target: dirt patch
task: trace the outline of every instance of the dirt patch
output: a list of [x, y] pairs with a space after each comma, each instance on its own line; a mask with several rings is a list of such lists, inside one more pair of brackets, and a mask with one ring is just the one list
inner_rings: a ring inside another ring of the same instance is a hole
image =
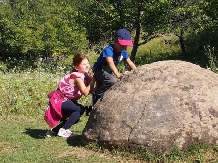
[[14, 151], [16, 151], [16, 148], [18, 148], [18, 146], [15, 146], [13, 145], [8, 142], [0, 142], [0, 153], [6, 153]]
[[139, 163], [144, 162], [146, 161], [138, 160], [133, 159], [135, 158], [128, 157], [128, 158], [116, 155], [112, 155], [111, 153], [107, 152], [97, 152], [90, 150], [84, 148], [74, 147], [72, 151], [68, 151], [62, 152], [57, 155], [57, 157], [65, 157], [69, 156], [76, 157], [79, 159], [84, 160], [90, 157], [103, 158], [107, 160], [116, 160], [116, 162], [123, 163]]

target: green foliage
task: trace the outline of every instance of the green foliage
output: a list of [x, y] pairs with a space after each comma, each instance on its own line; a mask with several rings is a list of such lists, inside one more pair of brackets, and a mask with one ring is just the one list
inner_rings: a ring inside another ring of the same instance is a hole
[[0, 112], [1, 114], [5, 113], [9, 114], [10, 113], [22, 114], [27, 115], [35, 115], [41, 113], [45, 108], [47, 104], [47, 94], [51, 90], [56, 88], [57, 86], [57, 81], [60, 77], [58, 75], [54, 75], [43, 72], [26, 71], [21, 74], [19, 73], [10, 73], [2, 74], [0, 87], [1, 89], [1, 93], [4, 98], [1, 98], [0, 103]]
[[202, 4], [202, 8], [204, 8], [205, 14], [211, 18], [211, 20], [209, 28], [216, 31], [217, 30], [218, 20], [218, 2], [214, 0], [206, 0], [207, 4], [206, 2], [203, 6]]
[[208, 57], [208, 63], [207, 68], [216, 73], [218, 70], [218, 65], [217, 54], [216, 56], [214, 47], [206, 46], [208, 47], [204, 47], [206, 56]]
[[[94, 1], [81, 1], [77, 0], [69, 1], [70, 0], [58, 1], [48, 0], [44, 1], [40, 0], [34, 1], [15, 0], [10, 3], [1, 3], [0, 6], [0, 51], [2, 59], [9, 58], [18, 60], [23, 59], [35, 59], [41, 57], [47, 57], [65, 55], [73, 55], [77, 53], [85, 52], [89, 41], [89, 45], [99, 51], [98, 45], [102, 46], [112, 41], [115, 30], [124, 27], [130, 30], [132, 34], [134, 42], [134, 46], [129, 54], [131, 54], [131, 59], [135, 60], [135, 56], [139, 47], [145, 43], [147, 43], [155, 37], [159, 37], [168, 33], [179, 36], [180, 52], [184, 55], [183, 59], [189, 61], [202, 64], [191, 52], [190, 54], [186, 41], [190, 34], [193, 36], [207, 29], [211, 29], [215, 30], [214, 26], [216, 23], [216, 2], [203, 0], [201, 1], [194, 0], [194, 1], [185, 0], [181, 1], [176, 0], [146, 1], [138, 1], [128, 0], [124, 2], [120, 0], [116, 1], [112, 0]], [[204, 54], [199, 53], [203, 59]], [[167, 54], [171, 56], [175, 54]], [[164, 59], [160, 56], [160, 60]], [[153, 59], [147, 62], [152, 62]]]
[[107, 41], [111, 42], [113, 38], [113, 33], [119, 28], [125, 27], [131, 31], [132, 35], [134, 34], [133, 41], [134, 39], [134, 46], [131, 52], [131, 58], [134, 62], [138, 48], [144, 43], [147, 43], [155, 37], [159, 37], [168, 33], [178, 36], [180, 45], [181, 51], [185, 60], [189, 60], [191, 56], [186, 50], [186, 45], [185, 38], [191, 33], [197, 33], [209, 27], [211, 22], [205, 14], [204, 10], [208, 3], [204, 0], [200, 1], [196, 0], [192, 1], [187, 0], [183, 1], [179, 0], [143, 1], [135, 1], [129, 0], [124, 2], [120, 0], [116, 1], [109, 1], [105, 0], [103, 1], [86, 1], [78, 3], [79, 12], [78, 17], [78, 22], [82, 24], [86, 28], [87, 32], [87, 38], [89, 39], [91, 46], [93, 46], [100, 41]]
[[164, 60], [179, 59], [181, 58], [180, 53], [179, 45], [178, 43], [178, 39], [175, 35], [169, 36], [165, 36], [153, 39], [143, 46], [139, 47], [137, 54], [137, 56], [135, 62], [138, 65], [148, 64], [154, 62]]
[[108, 41], [111, 40], [115, 30], [121, 27], [121, 23], [119, 23], [118, 15], [115, 8], [114, 8], [113, 4], [108, 1], [79, 1], [77, 7], [78, 5], [78, 13], [77, 22], [86, 28], [87, 33], [87, 37], [91, 46], [96, 45], [94, 44], [100, 43], [98, 42], [104, 40]]
[[77, 16], [77, 12], [74, 8], [72, 3], [67, 3], [67, 1], [58, 2], [54, 1], [27, 1], [17, 0], [10, 3], [0, 3], [0, 41], [3, 47], [0, 51], [3, 55], [0, 57], [4, 59], [9, 57], [19, 59], [27, 57], [30, 58], [48, 57], [60, 55], [68, 55], [83, 52], [87, 45], [87, 41], [85, 35], [85, 29], [80, 25], [75, 22], [75, 17]]
[[[209, 64], [208, 51], [207, 47], [214, 47], [214, 59], [216, 59], [218, 45], [217, 47], [217, 41], [218, 37], [217, 32], [212, 32], [209, 30], [203, 30], [203, 31], [196, 33], [198, 34], [193, 33], [189, 34], [186, 38], [186, 48], [189, 55], [187, 59], [189, 61], [196, 64], [200, 65], [200, 66], [205, 68], [210, 67]], [[205, 48], [206, 46], [206, 50]]]
[[4, 62], [0, 61], [0, 71], [3, 72], [3, 73], [7, 71], [7, 66]]

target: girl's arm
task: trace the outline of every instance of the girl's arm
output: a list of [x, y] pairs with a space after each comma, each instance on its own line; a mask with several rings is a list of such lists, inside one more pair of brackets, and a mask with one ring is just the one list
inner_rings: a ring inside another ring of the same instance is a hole
[[96, 80], [93, 76], [92, 81], [90, 84], [90, 92], [88, 93], [93, 93], [94, 92], [98, 89], [96, 85]]
[[74, 80], [74, 84], [78, 86], [81, 92], [84, 96], [88, 96], [89, 94], [92, 90], [94, 86], [95, 80], [92, 79], [92, 80], [88, 86], [85, 85], [84, 81], [80, 78], [75, 78]]

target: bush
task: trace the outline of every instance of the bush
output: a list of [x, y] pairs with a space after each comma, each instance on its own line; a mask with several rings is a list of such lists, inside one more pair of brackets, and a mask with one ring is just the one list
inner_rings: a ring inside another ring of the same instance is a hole
[[22, 73], [12, 73], [14, 72], [9, 73], [1, 74], [2, 77], [0, 78], [1, 82], [0, 86], [1, 90], [0, 109], [0, 114], [10, 113], [14, 113], [28, 115], [36, 115], [41, 112], [45, 110], [46, 107], [48, 102], [47, 93], [57, 87], [57, 83], [60, 79], [60, 75], [58, 74], [51, 74], [46, 72], [34, 71], [26, 71]]

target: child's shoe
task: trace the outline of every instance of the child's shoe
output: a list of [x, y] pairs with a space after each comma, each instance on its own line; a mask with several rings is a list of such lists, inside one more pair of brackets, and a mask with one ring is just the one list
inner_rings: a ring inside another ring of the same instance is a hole
[[89, 114], [92, 110], [92, 106], [85, 106], [86, 116], [89, 116]]
[[49, 137], [57, 136], [57, 133], [53, 132], [51, 129], [47, 131], [46, 136]]
[[98, 100], [99, 99], [101, 98], [103, 94], [96, 94], [94, 91], [92, 94], [92, 105], [93, 107]]
[[57, 135], [61, 137], [69, 137], [76, 136], [68, 129], [60, 128], [58, 134]]

